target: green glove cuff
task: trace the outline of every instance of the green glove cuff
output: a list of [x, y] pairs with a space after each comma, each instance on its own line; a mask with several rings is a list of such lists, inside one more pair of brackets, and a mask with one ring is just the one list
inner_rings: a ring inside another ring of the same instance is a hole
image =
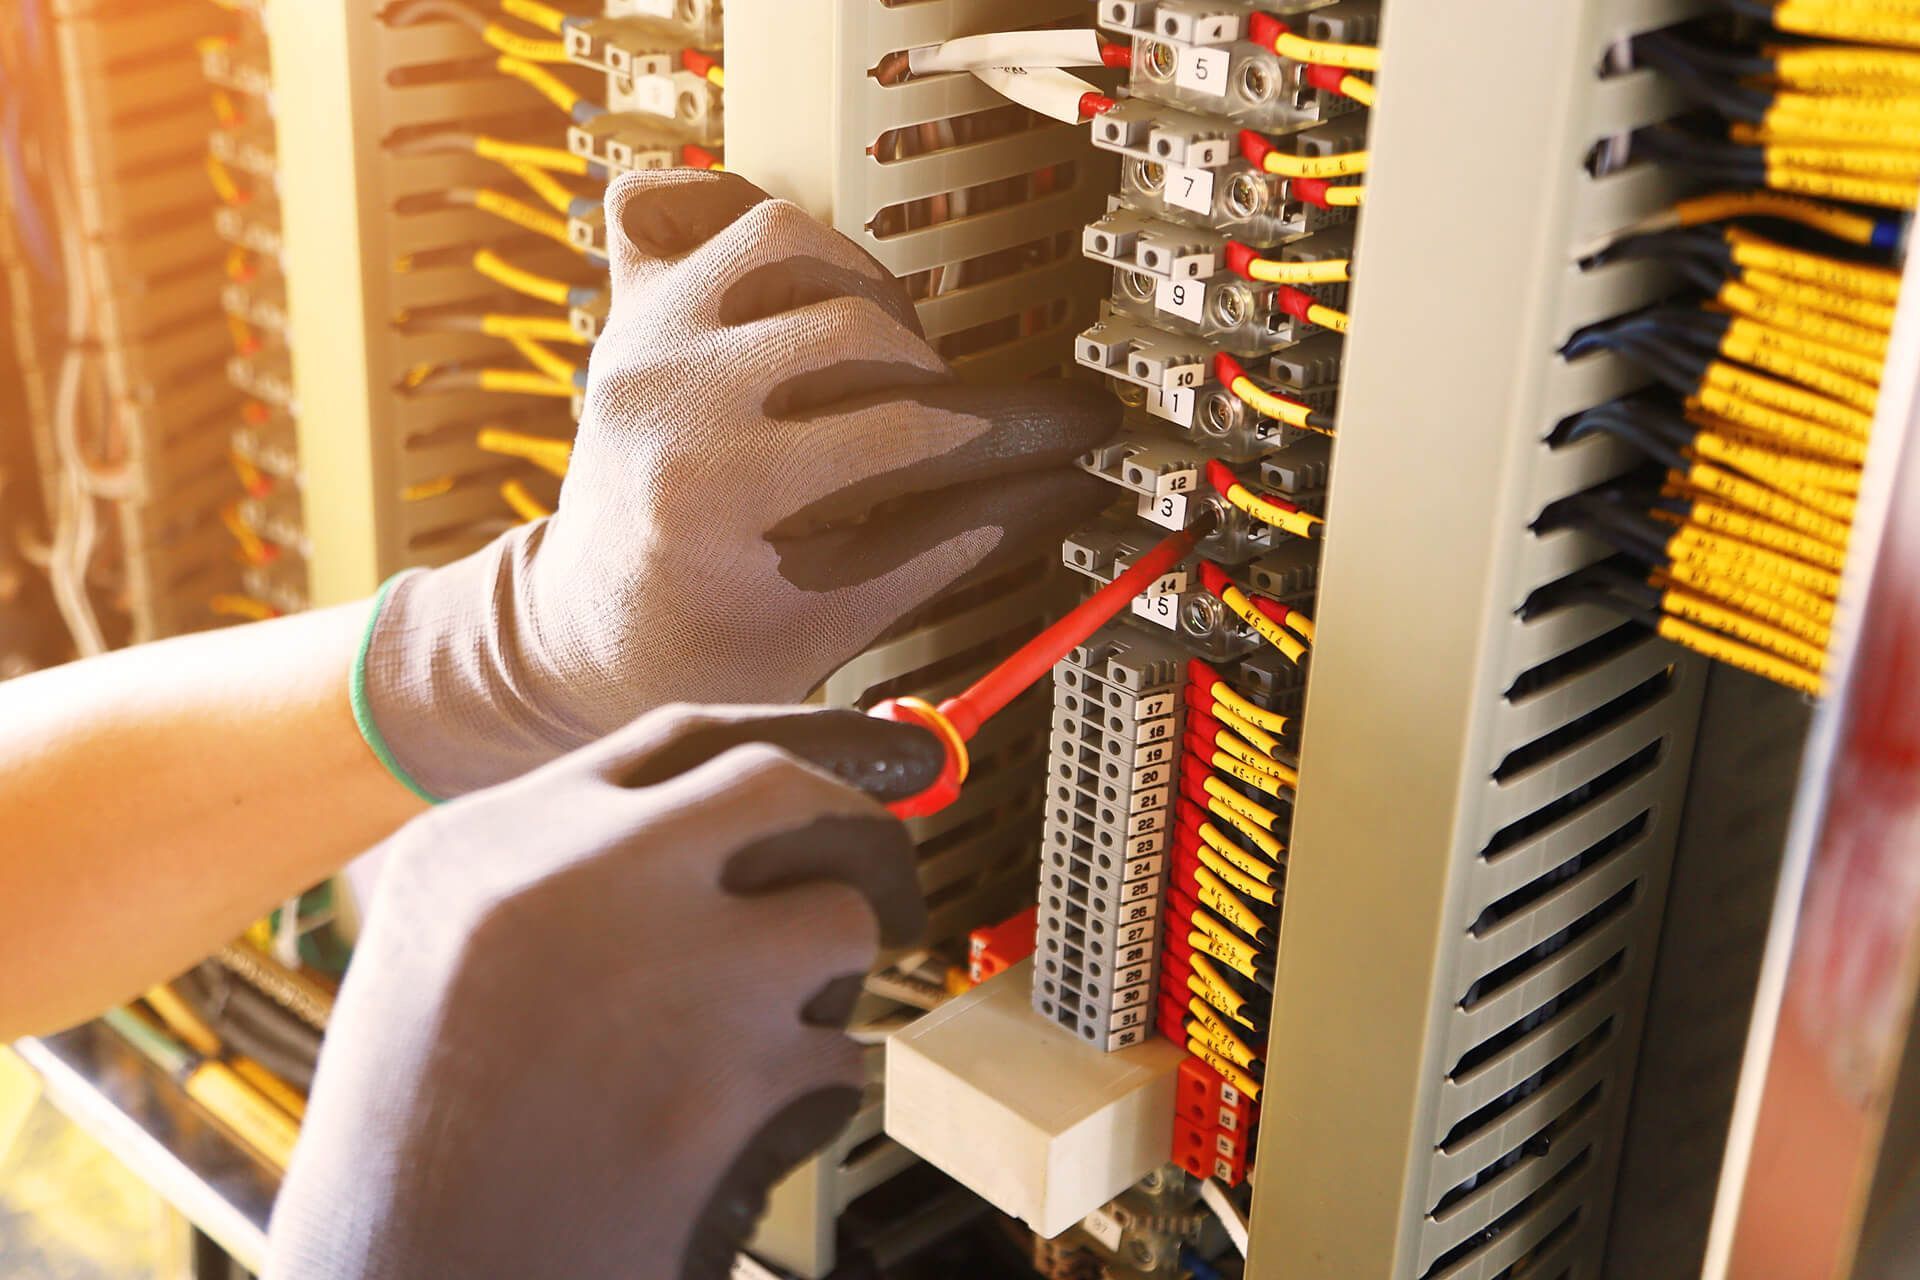
[[443, 801], [423, 788], [398, 761], [379, 730], [371, 708], [366, 689], [366, 668], [380, 614], [395, 584], [406, 575], [404, 571], [387, 579], [375, 595], [352, 667], [350, 681], [350, 704], [357, 729], [374, 756], [393, 778], [426, 803], [437, 805]]

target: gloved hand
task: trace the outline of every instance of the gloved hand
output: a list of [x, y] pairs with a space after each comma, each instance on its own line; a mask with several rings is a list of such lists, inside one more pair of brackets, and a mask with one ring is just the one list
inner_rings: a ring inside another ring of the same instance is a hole
[[857, 1109], [864, 1079], [858, 1049], [841, 1031], [877, 945], [910, 944], [926, 924], [905, 830], [876, 803], [917, 793], [938, 775], [944, 751], [929, 733], [852, 713], [674, 707], [511, 783], [428, 812], [388, 840], [388, 865], [329, 1027], [308, 1114], [270, 1226], [270, 1280], [447, 1280], [544, 1277], [718, 1280], [749, 1235], [775, 1179], [838, 1132]]
[[858, 246], [732, 174], [668, 171], [625, 175], [609, 189], [606, 205], [612, 276], [612, 313], [591, 358], [586, 408], [556, 516], [513, 532], [460, 563], [395, 580], [377, 604], [355, 680], [355, 711], [364, 735], [396, 775], [433, 797], [457, 795], [513, 777], [675, 698], [706, 702], [796, 702], [903, 616], [968, 574], [984, 575], [1040, 552], [1094, 512], [1112, 492], [1070, 466], [1118, 423], [1112, 398], [1074, 384], [961, 385], [923, 338], [906, 293]]

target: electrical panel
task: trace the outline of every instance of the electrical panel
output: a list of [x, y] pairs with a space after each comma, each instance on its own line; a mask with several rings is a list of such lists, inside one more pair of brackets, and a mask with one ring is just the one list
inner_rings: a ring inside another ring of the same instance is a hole
[[220, 295], [228, 246], [217, 230], [208, 138], [216, 125], [199, 44], [223, 39], [236, 15], [190, 0], [139, 7], [66, 0], [27, 6], [7, 35], [24, 82], [8, 89], [7, 260], [15, 349], [47, 526], [43, 538], [29, 535], [27, 559], [45, 573], [63, 621], [81, 652], [204, 628], [253, 611], [233, 533], [249, 495], [230, 455], [244, 408], [227, 375], [233, 340]]
[[[1599, 1274], [1709, 657], [1817, 692], [1875, 398], [1904, 215], [1859, 213], [1859, 262], [1822, 266], [1737, 244], [1872, 293], [1858, 309], [1824, 312], [1785, 275], [1757, 302], [1704, 289], [1698, 239], [1666, 238], [1677, 203], [1750, 164], [1687, 132], [1722, 109], [1729, 139], [1760, 137], [1717, 76], [1742, 25], [1697, 26], [1705, 0], [1096, 0], [640, 0], [484, 6], [426, 0], [124, 7], [62, 0], [43, 39], [59, 63], [65, 126], [42, 163], [7, 171], [15, 222], [4, 253], [47, 526], [53, 602], [112, 642], [364, 597], [395, 571], [449, 561], [555, 506], [608, 296], [603, 184], [624, 170], [727, 167], [845, 232], [904, 282], [932, 343], [963, 378], [1079, 377], [1117, 398], [1123, 427], [1080, 465], [1111, 487], [1111, 506], [1052, 553], [924, 606], [832, 676], [820, 696], [838, 707], [956, 693], [1075, 601], [1187, 530], [1193, 550], [980, 734], [961, 801], [911, 825], [933, 926], [928, 948], [871, 974], [855, 1021], [882, 1084], [845, 1134], [775, 1191], [755, 1252], [801, 1276], [832, 1271], [842, 1212], [923, 1158], [1032, 1229], [1043, 1274], [1150, 1276], [1229, 1274], [1501, 1279]], [[1076, 123], [1015, 104], [1005, 68], [915, 74], [909, 53], [978, 33], [1091, 26], [1101, 52]], [[1793, 363], [1756, 338], [1716, 385], [1647, 345], [1649, 326], [1696, 333], [1700, 314], [1778, 317], [1783, 298], [1819, 313], [1832, 349], [1796, 374], [1845, 413], [1757, 377]], [[1807, 194], [1887, 198], [1878, 176], [1797, 176]], [[1781, 413], [1829, 429], [1760, 458]], [[1713, 469], [1767, 466], [1760, 496]], [[86, 305], [36, 306], [84, 274]], [[1736, 596], [1710, 593], [1738, 541]]]

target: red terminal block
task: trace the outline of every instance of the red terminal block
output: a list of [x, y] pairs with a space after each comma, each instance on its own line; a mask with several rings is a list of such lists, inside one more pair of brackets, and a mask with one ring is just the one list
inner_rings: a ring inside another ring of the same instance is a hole
[[976, 984], [998, 975], [1032, 955], [1036, 951], [1037, 904], [996, 925], [986, 926], [973, 930], [969, 936], [969, 978]]
[[1195, 1177], [1215, 1179], [1229, 1187], [1236, 1187], [1246, 1179], [1248, 1144], [1244, 1134], [1237, 1135], [1218, 1129], [1203, 1130], [1191, 1125], [1177, 1111], [1174, 1121], [1172, 1160]]
[[1250, 1133], [1256, 1117], [1256, 1104], [1200, 1059], [1190, 1057], [1178, 1068], [1176, 1086], [1176, 1115], [1199, 1131], [1214, 1130], [1243, 1134]]

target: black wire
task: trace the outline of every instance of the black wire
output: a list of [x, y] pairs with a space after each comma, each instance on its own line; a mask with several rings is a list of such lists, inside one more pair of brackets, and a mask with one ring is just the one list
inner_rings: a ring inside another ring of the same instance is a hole
[[[226, 981], [226, 971], [216, 964], [201, 966], [171, 983], [174, 990], [213, 1030], [225, 1046], [256, 1061], [289, 1084], [303, 1091], [311, 1089], [317, 1063], [319, 1038], [310, 1028], [273, 1004], [279, 1015], [269, 1020], [257, 1018], [232, 1001], [234, 989], [245, 985]], [[290, 1027], [297, 1026], [304, 1035], [293, 1034]]]
[[1694, 98], [1732, 118], [1752, 123], [1760, 123], [1772, 100], [1772, 93], [1744, 88], [1707, 75], [1686, 57], [1685, 51], [1668, 38], [1657, 34], [1643, 37], [1634, 45], [1637, 58], [1672, 78], [1680, 88]]

